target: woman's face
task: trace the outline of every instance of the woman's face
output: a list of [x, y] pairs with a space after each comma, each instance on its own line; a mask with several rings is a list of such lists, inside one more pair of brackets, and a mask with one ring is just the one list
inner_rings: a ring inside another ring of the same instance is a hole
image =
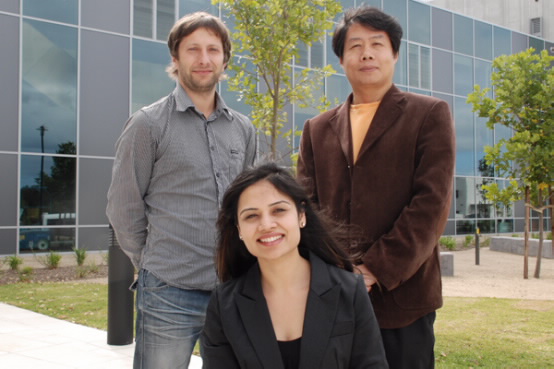
[[274, 260], [286, 258], [298, 253], [297, 249], [300, 241], [300, 228], [304, 227], [306, 220], [304, 212], [299, 213], [293, 199], [280, 192], [268, 180], [262, 180], [245, 189], [239, 198], [237, 214], [239, 234], [251, 254], [261, 260]]

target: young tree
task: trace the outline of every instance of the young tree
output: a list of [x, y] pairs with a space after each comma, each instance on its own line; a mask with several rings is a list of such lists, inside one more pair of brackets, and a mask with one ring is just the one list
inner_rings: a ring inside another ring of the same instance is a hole
[[228, 81], [230, 90], [239, 92], [239, 98], [252, 107], [251, 119], [259, 131], [265, 135], [271, 159], [280, 159], [277, 143], [280, 136], [288, 140], [290, 147], [297, 132], [289, 130], [283, 132], [283, 128], [288, 119], [286, 108], [290, 103], [302, 108], [315, 106], [320, 111], [328, 108], [329, 104], [322, 90], [322, 83], [325, 77], [334, 72], [331, 66], [293, 70], [291, 64], [293, 58], [299, 56], [298, 45], [310, 46], [324, 39], [325, 34], [333, 25], [333, 19], [341, 9], [341, 5], [335, 0], [213, 0], [214, 4], [222, 4], [234, 23], [233, 44], [235, 55], [239, 55], [239, 61], [230, 66], [231, 76]]
[[473, 110], [481, 117], [488, 118], [487, 125], [492, 130], [497, 123], [512, 129], [514, 135], [509, 139], [502, 139], [494, 146], [485, 148], [487, 165], [493, 165], [498, 175], [509, 179], [509, 185], [502, 189], [496, 182], [484, 186], [488, 198], [496, 202], [507, 204], [523, 199], [525, 203], [525, 227], [524, 278], [528, 279], [528, 255], [529, 217], [531, 208], [539, 214], [539, 247], [534, 277], [539, 279], [544, 233], [544, 213], [548, 208], [553, 209], [552, 194], [554, 187], [554, 72], [552, 68], [554, 58], [545, 50], [538, 54], [532, 48], [518, 54], [500, 56], [493, 61], [492, 84], [495, 98], [486, 97], [489, 89], [482, 89], [477, 85], [474, 90], [468, 97], [468, 102], [473, 104]]

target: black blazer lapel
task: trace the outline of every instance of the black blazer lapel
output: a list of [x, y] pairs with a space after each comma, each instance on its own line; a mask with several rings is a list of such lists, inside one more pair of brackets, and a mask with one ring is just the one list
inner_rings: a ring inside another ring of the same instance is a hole
[[321, 368], [321, 361], [324, 357], [326, 348], [331, 336], [334, 325], [340, 294], [340, 285], [334, 284], [331, 281], [326, 264], [312, 253], [310, 253], [310, 261], [312, 269], [311, 280], [311, 285], [305, 315], [303, 334], [301, 342], [301, 356], [299, 368], [304, 369], [312, 368], [317, 369]]
[[239, 312], [246, 331], [250, 338], [250, 342], [258, 357], [264, 369], [284, 369], [268, 309], [261, 287], [260, 273], [258, 264], [255, 264], [247, 273], [242, 291], [236, 297], [236, 301]]

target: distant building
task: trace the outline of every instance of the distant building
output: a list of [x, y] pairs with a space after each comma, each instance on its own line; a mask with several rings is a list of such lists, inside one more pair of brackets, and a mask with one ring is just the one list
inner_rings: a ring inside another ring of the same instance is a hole
[[[174, 86], [164, 70], [170, 59], [165, 41], [168, 31], [177, 18], [197, 10], [205, 10], [229, 20], [210, 0], [4, 0], [0, 2], [0, 123], [0, 137], [0, 255], [47, 250], [69, 251], [73, 246], [94, 250], [108, 248], [109, 226], [105, 215], [106, 193], [110, 182], [115, 142], [130, 113], [170, 93]], [[531, 46], [539, 50], [552, 48], [552, 37], [547, 24], [552, 21], [550, 0], [539, 0], [543, 5], [541, 37], [532, 35], [517, 26], [501, 26], [465, 15], [459, 10], [450, 11], [412, 0], [342, 0], [346, 8], [362, 3], [377, 6], [398, 18], [405, 31], [394, 82], [402, 89], [440, 97], [450, 104], [456, 121], [457, 157], [453, 202], [446, 231], [449, 235], [473, 233], [478, 226], [482, 233], [522, 232], [524, 222], [523, 206], [519, 204], [508, 208], [497, 208], [485, 200], [480, 187], [484, 181], [506, 181], [495, 176], [483, 163], [484, 147], [512, 134], [501, 128], [491, 132], [472, 112], [465, 98], [475, 85], [490, 86], [491, 61], [498, 55], [516, 53]], [[332, 64], [338, 72], [326, 80], [324, 93], [332, 100], [343, 101], [351, 91], [327, 36], [324, 40], [300, 51], [300, 57], [293, 62], [296, 69]], [[301, 129], [305, 120], [317, 113], [313, 108], [291, 107], [289, 128]], [[222, 82], [219, 90], [230, 106], [247, 114], [251, 111]], [[43, 223], [47, 214], [72, 214], [58, 222]], [[474, 3], [490, 4], [496, 1], [487, 0]]]

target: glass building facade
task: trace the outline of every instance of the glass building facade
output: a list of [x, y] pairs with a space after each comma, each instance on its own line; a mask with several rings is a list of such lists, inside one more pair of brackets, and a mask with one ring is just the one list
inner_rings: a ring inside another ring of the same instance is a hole
[[[221, 16], [231, 25], [232, 21], [208, 0], [3, 0], [0, 4], [0, 128], [0, 186], [0, 255], [50, 250], [68, 251], [75, 247], [97, 250], [108, 248], [109, 225], [105, 213], [107, 190], [110, 182], [115, 143], [128, 116], [138, 109], [168, 94], [175, 86], [164, 71], [170, 60], [165, 40], [175, 20], [187, 13], [202, 10]], [[492, 60], [499, 55], [515, 53], [533, 47], [539, 50], [552, 48], [553, 43], [411, 0], [366, 0], [362, 3], [380, 7], [400, 21], [405, 32], [395, 75], [395, 83], [402, 89], [443, 98], [450, 104], [456, 124], [457, 157], [451, 213], [445, 235], [473, 233], [478, 226], [482, 233], [523, 232], [524, 206], [496, 207], [485, 199], [480, 185], [493, 181], [504, 183], [483, 161], [484, 147], [511, 135], [510, 131], [501, 128], [491, 131], [471, 110], [465, 99], [475, 83], [489, 88]], [[337, 72], [325, 81], [324, 93], [332, 100], [343, 101], [350, 92], [349, 84], [331, 47], [331, 36], [309, 47], [300, 46], [300, 56], [293, 61], [295, 69], [331, 64]], [[301, 129], [304, 121], [318, 112], [314, 109], [292, 107], [289, 128]], [[222, 81], [219, 90], [230, 106], [246, 114], [251, 112]], [[359, 5], [355, 0], [342, 0], [343, 8]], [[535, 217], [533, 227], [539, 229]]]

